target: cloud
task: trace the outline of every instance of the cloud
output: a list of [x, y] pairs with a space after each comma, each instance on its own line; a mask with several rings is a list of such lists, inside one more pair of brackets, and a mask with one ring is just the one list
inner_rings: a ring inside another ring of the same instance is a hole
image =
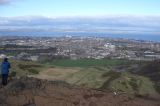
[[0, 5], [5, 5], [10, 3], [12, 1], [10, 0], [0, 0]]
[[[13, 2], [18, 1], [16, 0], [0, 0], [0, 6], [7, 5]], [[20, 1], [21, 0], [19, 0], [19, 1]]]
[[18, 29], [16, 30], [23, 29], [39, 29], [54, 30], [52, 29], [59, 30], [67, 30], [78, 31], [95, 32], [122, 33], [129, 33], [136, 34], [134, 33], [142, 34], [140, 33], [147, 34], [151, 34], [151, 35], [155, 34], [160, 33], [159, 28], [160, 30], [160, 17], [130, 17], [126, 16], [122, 17], [114, 17], [94, 18], [74, 18], [76, 17], [70, 18], [54, 18], [42, 17], [38, 16], [36, 17], [0, 17], [0, 24], [1, 30], [6, 29]]

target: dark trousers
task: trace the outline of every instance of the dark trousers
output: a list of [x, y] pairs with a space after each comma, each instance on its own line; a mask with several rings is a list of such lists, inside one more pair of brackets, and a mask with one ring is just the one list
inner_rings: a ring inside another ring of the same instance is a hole
[[7, 85], [8, 75], [9, 74], [2, 74], [2, 83], [3, 85]]

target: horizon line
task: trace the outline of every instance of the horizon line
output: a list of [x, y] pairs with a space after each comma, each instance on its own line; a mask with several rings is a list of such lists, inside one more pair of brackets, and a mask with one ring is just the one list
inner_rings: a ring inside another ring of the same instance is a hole
[[140, 18], [152, 17], [156, 17], [154, 18], [159, 17], [160, 17], [160, 15], [140, 15], [126, 14], [107, 14], [105, 15], [97, 15], [99, 16], [95, 15], [88, 16], [86, 15], [82, 15], [68, 16], [55, 16], [49, 15], [51, 16], [43, 15], [27, 15], [13, 16], [0, 16], [0, 18], [37, 18], [41, 17], [48, 18], [101, 18], [116, 17], [130, 17], [134, 18], [138, 17], [136, 18], [142, 17]]

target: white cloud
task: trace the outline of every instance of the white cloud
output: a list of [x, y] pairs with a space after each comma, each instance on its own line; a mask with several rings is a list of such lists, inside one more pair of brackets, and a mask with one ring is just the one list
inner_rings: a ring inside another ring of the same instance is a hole
[[[0, 0], [0, 7], [1, 5], [7, 5], [18, 0]], [[20, 1], [20, 0], [19, 0]], [[22, 1], [22, 0], [21, 1]]]
[[10, 0], [0, 0], [0, 5], [4, 5], [10, 3], [12, 1]]
[[110, 32], [117, 33], [121, 32], [129, 33], [150, 33], [154, 34], [155, 33], [159, 33], [160, 25], [160, 17], [132, 17], [128, 16], [114, 17], [109, 17], [100, 18], [96, 17], [90, 18], [79, 18], [75, 17], [71, 18], [57, 18], [43, 17], [39, 16], [35, 17], [27, 16], [29, 17], [9, 17], [11, 18], [4, 17], [0, 17], [0, 23], [1, 29], [8, 29], [27, 28], [34, 29], [38, 28], [43, 29], [67, 29], [76, 29], [86, 31], [106, 32]]

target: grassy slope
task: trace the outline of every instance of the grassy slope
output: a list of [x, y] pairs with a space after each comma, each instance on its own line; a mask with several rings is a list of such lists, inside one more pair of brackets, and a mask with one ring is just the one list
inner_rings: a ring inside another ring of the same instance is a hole
[[88, 59], [74, 60], [69, 60], [65, 59], [67, 60], [56, 60], [51, 63], [52, 64], [56, 66], [65, 67], [79, 67], [83, 68], [79, 71], [73, 74], [68, 76], [66, 79], [67, 82], [72, 84], [85, 86], [86, 87], [97, 88], [102, 90], [106, 90], [106, 89], [114, 91], [128, 93], [128, 94], [145, 95], [155, 94], [156, 92], [154, 86], [154, 84], [149, 78], [140, 76], [138, 75], [134, 75], [128, 72], [116, 72], [112, 70], [114, 66], [125, 65], [131, 65], [136, 63], [135, 61], [121, 60], [109, 60], [105, 59], [97, 60], [92, 59], [86, 60]]
[[69, 76], [67, 80], [65, 80], [69, 83], [77, 85], [81, 85], [86, 87], [95, 88], [100, 88], [104, 82], [106, 80], [104, 80], [100, 77], [108, 70], [106, 69], [102, 71], [103, 70], [98, 70], [95, 68], [84, 68], [79, 71]]
[[[10, 74], [16, 73], [16, 76], [24, 76], [32, 74], [38, 74], [40, 70], [41, 71], [43, 70], [48, 67], [45, 65], [40, 64], [40, 63], [28, 61], [23, 61], [13, 60], [9, 60], [9, 61], [11, 65]], [[3, 61], [1, 60], [0, 60], [1, 62]]]
[[89, 59], [71, 60], [65, 59], [62, 60], [55, 60], [51, 63], [49, 63], [56, 66], [65, 67], [80, 67], [81, 69], [81, 70], [73, 74], [67, 76], [66, 79], [67, 82], [72, 84], [86, 86], [84, 87], [97, 88], [103, 90], [110, 90], [120, 92], [124, 92], [130, 94], [142, 95], [146, 95], [155, 94], [156, 92], [154, 88], [154, 85], [152, 81], [146, 77], [130, 74], [129, 72], [117, 72], [113, 71], [114, 69], [114, 67], [120, 66], [127, 65], [129, 66], [138, 62], [133, 61], [123, 60], [111, 60], [103, 59], [99, 60]]
[[106, 81], [102, 87], [102, 89], [109, 89], [114, 91], [121, 92], [129, 94], [143, 95], [151, 95], [156, 93], [155, 88], [154, 90], [154, 85], [148, 78], [136, 75], [131, 74], [127, 72], [122, 72], [124, 73], [118, 73], [120, 74], [116, 76], [119, 76], [113, 80], [109, 82], [109, 84], [106, 83]]
[[133, 70], [133, 73], [143, 76], [150, 78], [150, 80], [151, 80], [155, 83], [155, 87], [158, 92], [160, 93], [160, 62], [153, 62], [146, 64], [142, 66], [142, 68], [135, 72]]
[[[101, 89], [102, 90], [106, 90], [106, 89], [114, 91], [123, 92], [130, 94], [142, 95], [153, 94], [155, 93], [154, 85], [148, 78], [136, 75], [131, 74], [127, 72], [116, 72], [112, 70], [114, 69], [113, 67], [121, 65], [130, 65], [136, 63], [125, 60], [105, 60], [107, 59], [98, 60], [88, 59], [90, 60], [83, 59], [79, 60], [56, 60], [49, 64], [51, 64], [52, 65], [47, 65], [34, 62], [19, 61], [11, 60], [10, 60], [12, 68], [11, 71], [15, 71], [17, 74], [17, 76], [21, 76], [33, 74], [38, 74], [40, 70], [41, 71], [51, 67], [52, 66], [64, 67], [68, 67], [72, 68], [75, 67], [79, 67], [80, 70], [74, 73], [69, 74], [67, 75], [63, 75], [67, 77], [65, 77], [65, 81], [71, 84], [73, 84], [91, 88]], [[53, 72], [52, 74], [55, 78], [56, 74], [55, 77]], [[64, 74], [62, 72], [58, 74]]]

